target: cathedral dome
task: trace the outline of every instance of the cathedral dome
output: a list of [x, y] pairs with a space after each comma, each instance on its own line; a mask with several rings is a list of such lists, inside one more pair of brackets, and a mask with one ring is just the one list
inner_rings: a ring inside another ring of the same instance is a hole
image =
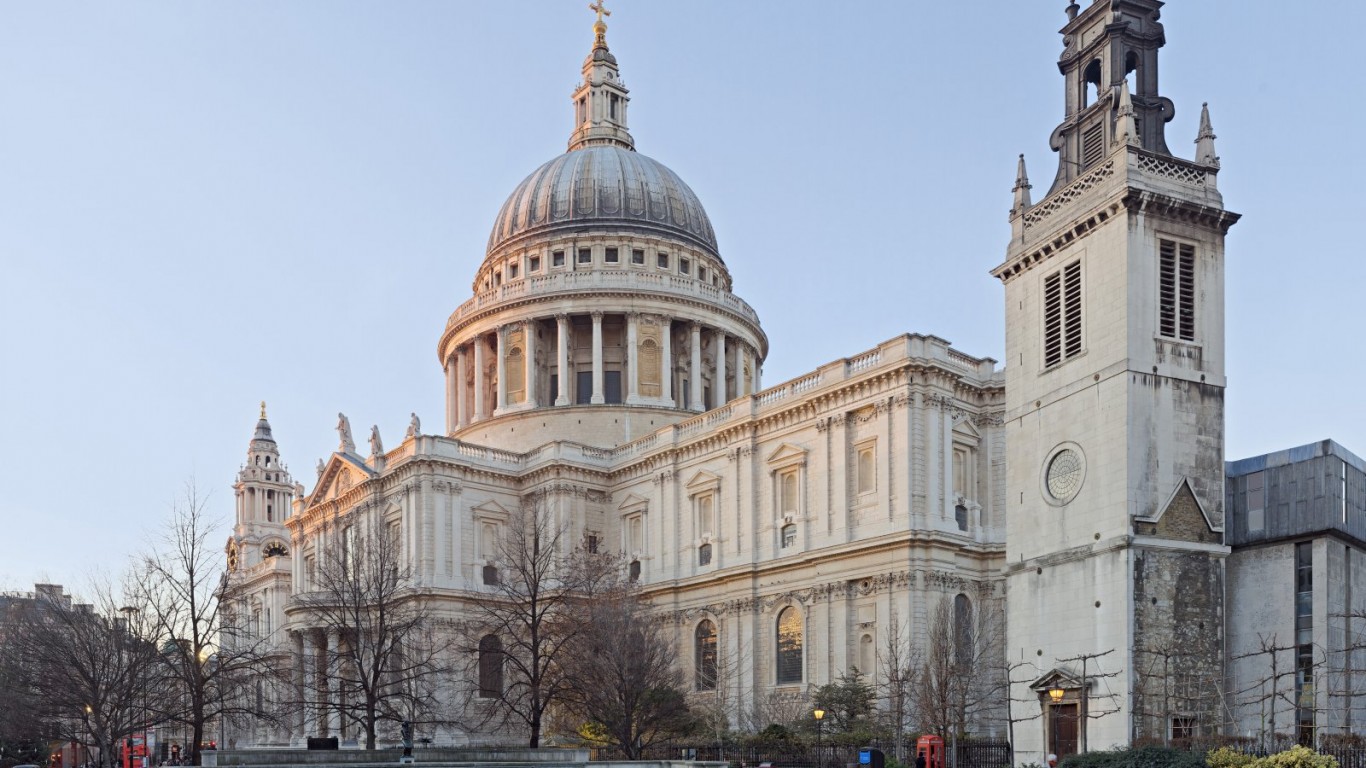
[[682, 239], [719, 257], [714, 231], [698, 197], [678, 175], [660, 162], [618, 144], [589, 145], [561, 155], [540, 166], [515, 188], [499, 211], [487, 246], [490, 256], [506, 244], [558, 230], [579, 230], [588, 225], [606, 225]]

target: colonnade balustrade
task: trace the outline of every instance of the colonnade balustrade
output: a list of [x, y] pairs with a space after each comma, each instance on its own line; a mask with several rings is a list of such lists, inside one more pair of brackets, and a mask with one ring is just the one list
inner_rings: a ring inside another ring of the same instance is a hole
[[702, 411], [759, 389], [758, 356], [753, 344], [722, 329], [652, 313], [596, 313], [561, 314], [504, 324], [468, 339], [453, 349], [445, 361], [448, 431], [454, 431], [492, 417], [536, 408], [612, 404], [638, 405]]

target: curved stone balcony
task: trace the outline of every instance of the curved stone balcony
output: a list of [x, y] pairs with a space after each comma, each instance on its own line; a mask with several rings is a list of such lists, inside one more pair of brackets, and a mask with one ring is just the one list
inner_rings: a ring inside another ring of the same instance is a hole
[[480, 293], [465, 302], [450, 315], [444, 336], [448, 336], [468, 322], [506, 304], [531, 298], [545, 298], [588, 292], [623, 292], [635, 294], [643, 293], [683, 298], [703, 302], [732, 313], [758, 327], [758, 315], [750, 305], [733, 294], [687, 276], [632, 270], [599, 270], [564, 272], [533, 276], [512, 281]]

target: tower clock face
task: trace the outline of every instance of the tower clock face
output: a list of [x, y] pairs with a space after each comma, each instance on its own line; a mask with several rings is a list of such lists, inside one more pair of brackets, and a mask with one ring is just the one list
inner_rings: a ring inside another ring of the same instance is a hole
[[1072, 500], [1081, 488], [1085, 473], [1084, 459], [1079, 447], [1069, 443], [1057, 447], [1050, 454], [1044, 465], [1043, 482], [1045, 496], [1051, 504], [1064, 504]]

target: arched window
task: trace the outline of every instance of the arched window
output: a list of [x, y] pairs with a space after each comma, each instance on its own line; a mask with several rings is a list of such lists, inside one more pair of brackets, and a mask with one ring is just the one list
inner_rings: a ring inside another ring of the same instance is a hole
[[957, 526], [960, 531], [968, 531], [968, 510], [966, 506], [958, 503], [955, 507], [955, 519]]
[[803, 677], [803, 632], [802, 619], [798, 610], [790, 605], [779, 613], [776, 628], [776, 684], [801, 684]]
[[695, 688], [699, 691], [711, 691], [716, 689], [717, 679], [717, 635], [715, 626], [711, 620], [703, 620], [697, 627], [695, 633]]
[[959, 663], [969, 662], [972, 657], [974, 638], [971, 601], [965, 594], [958, 594], [954, 600], [955, 649]]
[[479, 674], [479, 694], [481, 698], [495, 698], [501, 695], [503, 691], [503, 652], [500, 639], [494, 635], [485, 635], [479, 642], [478, 670]]
[[1082, 106], [1084, 107], [1099, 99], [1102, 77], [1102, 65], [1100, 59], [1095, 59], [1085, 69], [1083, 73], [1083, 99]]
[[499, 585], [499, 571], [495, 565], [489, 564], [483, 567], [483, 581], [485, 585]]
[[639, 560], [632, 560], [628, 567], [628, 573], [629, 581], [633, 583], [639, 580], [641, 573], [641, 565]]

